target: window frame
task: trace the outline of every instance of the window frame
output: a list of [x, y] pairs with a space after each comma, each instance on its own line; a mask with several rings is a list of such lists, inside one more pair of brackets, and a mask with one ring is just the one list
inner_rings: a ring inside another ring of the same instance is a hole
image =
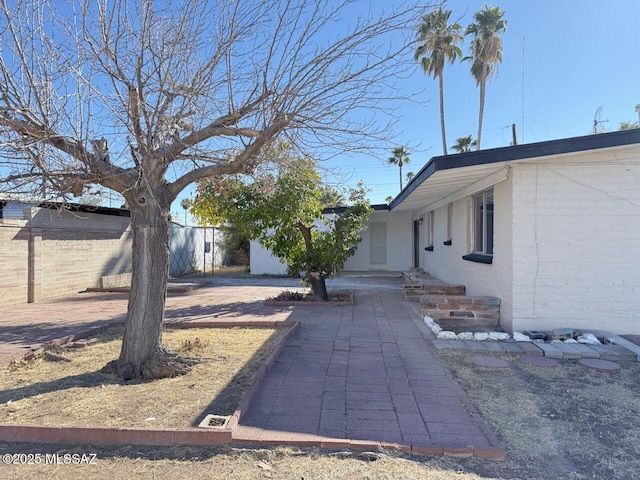
[[452, 228], [453, 218], [453, 203], [448, 203], [447, 208], [447, 228], [446, 232], [447, 234], [446, 238], [448, 239], [442, 243], [446, 246], [451, 246], [452, 244], [452, 232], [453, 226]]
[[425, 251], [434, 251], [434, 212], [430, 211], [424, 215], [424, 229], [426, 230], [425, 235]]
[[493, 260], [494, 248], [494, 194], [493, 187], [471, 196], [470, 201], [470, 254], [463, 256], [463, 259], [480, 263], [491, 264]]

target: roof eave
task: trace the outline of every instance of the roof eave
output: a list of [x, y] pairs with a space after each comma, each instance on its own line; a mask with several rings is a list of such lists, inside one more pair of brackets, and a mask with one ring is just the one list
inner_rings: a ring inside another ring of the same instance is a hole
[[628, 130], [555, 140], [505, 147], [461, 153], [452, 155], [432, 157], [389, 205], [389, 210], [396, 208], [418, 187], [438, 171], [466, 167], [523, 160], [570, 153], [609, 148], [640, 143], [640, 129]]

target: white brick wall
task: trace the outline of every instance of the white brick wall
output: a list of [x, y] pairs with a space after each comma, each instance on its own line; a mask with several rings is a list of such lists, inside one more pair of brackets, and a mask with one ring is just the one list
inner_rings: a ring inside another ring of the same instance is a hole
[[368, 222], [381, 222], [386, 223], [387, 237], [387, 263], [383, 265], [370, 265], [370, 241], [368, 228], [361, 233], [362, 239], [355, 254], [346, 261], [344, 271], [362, 271], [375, 270], [404, 271], [409, 270], [412, 266], [413, 253], [412, 246], [412, 227], [411, 212], [403, 212], [373, 211]]
[[287, 266], [283, 263], [268, 250], [263, 247], [256, 241], [250, 241], [250, 272], [254, 275], [285, 275], [287, 272]]
[[546, 329], [569, 327], [580, 329], [603, 329], [618, 333], [640, 333], [640, 156], [637, 149], [623, 148], [616, 151], [590, 152], [513, 165], [507, 179], [494, 186], [495, 214], [494, 256], [492, 266], [462, 260], [462, 256], [469, 253], [469, 196], [453, 202], [452, 246], [445, 246], [447, 206], [436, 209], [434, 220], [434, 252], [421, 252], [425, 270], [446, 282], [467, 285], [467, 295], [489, 295], [501, 298], [501, 323], [507, 330]]
[[513, 285], [514, 305], [514, 322], [519, 330], [532, 328], [543, 329], [563, 327], [606, 329], [618, 333], [640, 333], [640, 310], [638, 303], [640, 288], [640, 164], [626, 161], [604, 163], [591, 155], [587, 163], [523, 165], [513, 168], [514, 188], [519, 194], [514, 203], [514, 219], [518, 220], [514, 233], [514, 255], [518, 262]]
[[434, 213], [434, 249], [431, 253], [422, 250], [423, 268], [432, 275], [448, 283], [461, 284], [467, 287], [467, 295], [478, 296], [495, 296], [501, 299], [501, 323], [505, 329], [511, 329], [511, 318], [512, 304], [511, 293], [512, 272], [511, 268], [512, 256], [511, 228], [512, 222], [512, 194], [511, 181], [507, 179], [494, 186], [494, 253], [493, 264], [489, 265], [463, 260], [463, 256], [471, 252], [469, 227], [470, 197], [461, 198], [453, 203], [451, 246], [446, 246], [442, 243], [447, 240], [447, 206], [439, 207]]

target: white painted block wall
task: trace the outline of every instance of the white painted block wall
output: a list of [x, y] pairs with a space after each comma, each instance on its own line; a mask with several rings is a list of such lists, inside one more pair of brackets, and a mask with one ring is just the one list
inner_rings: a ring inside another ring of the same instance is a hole
[[387, 238], [387, 264], [370, 265], [370, 240], [368, 227], [361, 233], [362, 239], [354, 255], [346, 261], [343, 271], [367, 271], [371, 270], [408, 271], [412, 266], [413, 253], [412, 246], [412, 221], [411, 212], [390, 212], [385, 210], [372, 212], [368, 222], [386, 222]]
[[604, 329], [620, 334], [629, 333], [640, 334], [640, 171], [639, 158], [630, 163], [626, 160], [604, 163], [592, 155], [587, 163], [524, 165], [513, 168], [514, 189], [518, 194], [514, 200], [514, 219], [518, 220], [514, 233], [514, 257], [517, 262], [513, 281], [514, 323], [518, 329], [549, 329], [563, 327]]
[[480, 296], [495, 296], [501, 299], [501, 324], [507, 331], [511, 329], [512, 308], [511, 289], [512, 274], [511, 265], [513, 255], [511, 238], [512, 220], [512, 194], [511, 181], [508, 179], [494, 185], [494, 253], [493, 264], [489, 265], [463, 260], [463, 256], [471, 253], [470, 221], [471, 197], [465, 197], [453, 202], [451, 246], [446, 246], [442, 243], [447, 240], [447, 205], [434, 211], [434, 250], [430, 252], [422, 250], [423, 268], [432, 275], [448, 283], [466, 285], [467, 295]]
[[268, 250], [263, 247], [256, 241], [250, 241], [250, 273], [253, 275], [285, 275], [287, 272], [287, 266], [283, 263]]
[[445, 206], [434, 211], [434, 252], [421, 252], [424, 270], [447, 282], [466, 285], [468, 295], [491, 295], [501, 298], [501, 325], [509, 331], [540, 330], [568, 327], [579, 329], [601, 329], [620, 334], [640, 334], [640, 159], [638, 155], [618, 150], [615, 154], [610, 151], [593, 152], [529, 163], [513, 165], [506, 180], [494, 185], [495, 214], [494, 229], [494, 256], [492, 266], [462, 260], [462, 256], [470, 252], [470, 197], [465, 197], [453, 203], [452, 246], [445, 246], [447, 210]]

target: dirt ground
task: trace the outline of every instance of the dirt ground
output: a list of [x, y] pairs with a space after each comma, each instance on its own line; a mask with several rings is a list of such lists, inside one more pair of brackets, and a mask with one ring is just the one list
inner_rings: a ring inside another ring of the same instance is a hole
[[55, 349], [55, 353], [68, 361], [50, 361], [45, 357], [29, 362], [22, 362], [0, 372], [0, 422], [52, 425], [87, 425], [171, 428], [197, 426], [207, 412], [219, 415], [231, 415], [254, 380], [256, 372], [285, 333], [286, 329], [262, 328], [216, 328], [167, 330], [163, 334], [163, 343], [172, 350], [190, 356], [206, 359], [206, 363], [196, 364], [189, 375], [152, 381], [137, 381], [125, 382], [111, 375], [104, 374], [99, 371], [105, 364], [118, 356], [122, 335], [122, 327], [118, 326], [105, 331], [95, 338], [96, 343], [80, 349], [68, 348]]
[[520, 361], [518, 356], [502, 356], [510, 364], [508, 369], [488, 369], [476, 366], [471, 361], [472, 353], [448, 355], [444, 360], [481, 414], [488, 422], [507, 448], [507, 462], [473, 470], [489, 476], [509, 478], [517, 477], [531, 479], [561, 478], [576, 479], [623, 479], [640, 478], [640, 366], [635, 362], [623, 362], [621, 370], [616, 373], [600, 372], [580, 365], [577, 360], [560, 360], [558, 367], [548, 368], [530, 366]]
[[[507, 449], [507, 461], [494, 462], [468, 458], [433, 457], [413, 457], [389, 451], [376, 453], [338, 452], [294, 448], [250, 449], [237, 446], [199, 448], [193, 447], [75, 447], [48, 445], [0, 444], [1, 454], [41, 454], [40, 465], [2, 465], [1, 478], [36, 478], [67, 479], [80, 475], [88, 479], [116, 478], [211, 479], [455, 479], [459, 480], [500, 479], [545, 480], [550, 478], [580, 480], [640, 478], [640, 368], [637, 363], [624, 363], [622, 370], [614, 374], [598, 372], [579, 365], [576, 361], [563, 361], [555, 368], [531, 367], [521, 362], [517, 356], [503, 356], [510, 368], [500, 370], [477, 367], [471, 361], [472, 353], [457, 353], [443, 359], [485, 419], [493, 428]], [[95, 454], [94, 464], [63, 464], [74, 460], [63, 454], [75, 454], [78, 462], [82, 461], [82, 454]], [[45, 455], [58, 453], [59, 457], [49, 457], [60, 464], [45, 464]]]

